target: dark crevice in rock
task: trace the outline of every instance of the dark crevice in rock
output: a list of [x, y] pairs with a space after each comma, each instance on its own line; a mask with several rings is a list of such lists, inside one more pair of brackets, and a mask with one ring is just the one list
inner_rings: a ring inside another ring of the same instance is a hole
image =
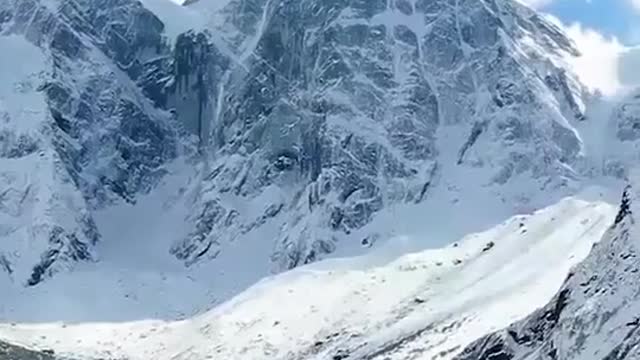
[[632, 214], [631, 209], [630, 189], [630, 186], [627, 186], [624, 191], [622, 197], [618, 212], [615, 219], [615, 223], [616, 225], [620, 223], [628, 216]]
[[476, 122], [473, 126], [470, 134], [467, 140], [463, 145], [459, 152], [457, 164], [459, 165], [463, 163], [465, 154], [475, 143], [484, 130], [486, 126], [486, 122]]

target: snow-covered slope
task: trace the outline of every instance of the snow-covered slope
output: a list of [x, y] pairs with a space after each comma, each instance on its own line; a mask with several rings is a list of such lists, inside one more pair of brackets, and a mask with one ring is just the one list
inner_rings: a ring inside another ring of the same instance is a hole
[[525, 316], [552, 297], [573, 265], [582, 260], [612, 222], [615, 208], [604, 203], [568, 198], [553, 206], [529, 215], [517, 216], [487, 231], [471, 235], [445, 248], [409, 254], [395, 260], [387, 258], [384, 251], [353, 259], [330, 260], [307, 266], [260, 282], [232, 300], [203, 314], [183, 321], [169, 322], [151, 320], [127, 323], [35, 324], [0, 325], [0, 337], [25, 345], [54, 349], [57, 353], [103, 357], [138, 359], [205, 359], [209, 358], [258, 359], [367, 359], [431, 359], [433, 355], [448, 359], [475, 339]]
[[638, 315], [640, 308], [639, 293], [637, 288], [639, 272], [638, 254], [637, 195], [631, 187], [626, 189], [614, 226], [609, 229], [601, 242], [594, 247], [587, 259], [572, 271], [559, 292], [549, 303], [526, 318], [497, 333], [484, 337], [470, 346], [456, 359], [463, 360], [491, 359], [520, 360], [550, 360], [554, 359], [573, 360], [619, 360], [640, 358], [640, 319]]

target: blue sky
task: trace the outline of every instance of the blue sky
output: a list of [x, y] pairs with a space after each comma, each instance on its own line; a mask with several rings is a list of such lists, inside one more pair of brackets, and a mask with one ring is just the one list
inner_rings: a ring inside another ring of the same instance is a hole
[[594, 29], [606, 36], [615, 36], [623, 43], [630, 45], [640, 43], [640, 0], [524, 0], [539, 9], [552, 14], [559, 18], [566, 24], [580, 23], [585, 27]]

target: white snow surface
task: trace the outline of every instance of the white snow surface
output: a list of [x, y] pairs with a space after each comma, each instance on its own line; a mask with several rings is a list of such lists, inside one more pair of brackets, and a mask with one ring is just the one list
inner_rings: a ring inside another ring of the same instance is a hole
[[[176, 273], [124, 268], [122, 263], [113, 265], [121, 269], [108, 277], [94, 269], [79, 270], [68, 284], [61, 275], [39, 288], [56, 290], [67, 298], [48, 295], [47, 305], [40, 314], [33, 314], [40, 306], [29, 302], [29, 295], [15, 300], [13, 309], [1, 308], [0, 338], [31, 347], [54, 349], [57, 353], [77, 356], [140, 359], [209, 359], [214, 358], [245, 359], [327, 359], [341, 350], [348, 350], [355, 359], [367, 355], [371, 359], [405, 359], [408, 353], [419, 354], [415, 359], [429, 359], [445, 350], [444, 359], [451, 358], [467, 344], [481, 336], [504, 327], [546, 303], [558, 290], [571, 267], [583, 260], [611, 223], [615, 208], [602, 201], [594, 201], [601, 195], [596, 189], [579, 198], [567, 198], [552, 206], [528, 215], [516, 216], [486, 231], [470, 235], [447, 247], [408, 254], [394, 259], [384, 250], [355, 258], [328, 260], [265, 279], [224, 304], [183, 320], [167, 320], [172, 314], [149, 315], [147, 308], [167, 311], [167, 303], [205, 306], [206, 287], [175, 280]], [[68, 321], [88, 306], [96, 306], [85, 314], [117, 313], [111, 321], [98, 320]], [[380, 350], [403, 338], [409, 339], [389, 355]], [[31, 317], [30, 321], [10, 322], [15, 316]], [[70, 290], [64, 286], [84, 286], [84, 292]], [[136, 313], [148, 315], [131, 320], [123, 319]], [[106, 261], [111, 261], [108, 249], [101, 249]], [[127, 216], [127, 212], [103, 216]], [[161, 264], [169, 269], [171, 264]]]

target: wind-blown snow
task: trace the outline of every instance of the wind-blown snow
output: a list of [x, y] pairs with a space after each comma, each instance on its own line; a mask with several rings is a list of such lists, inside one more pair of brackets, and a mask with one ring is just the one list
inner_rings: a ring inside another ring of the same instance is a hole
[[[445, 350], [444, 359], [452, 357], [460, 347], [489, 332], [501, 328], [526, 315], [549, 300], [557, 290], [571, 267], [583, 259], [611, 222], [615, 209], [607, 203], [570, 199], [530, 215], [517, 216], [485, 232], [471, 235], [446, 248], [409, 254], [388, 262], [380, 262], [377, 256], [328, 261], [305, 267], [262, 281], [228, 302], [205, 313], [183, 321], [173, 322], [150, 320], [122, 323], [93, 323], [71, 324], [55, 323], [0, 325], [0, 337], [21, 344], [77, 355], [123, 357], [133, 359], [203, 359], [207, 358], [260, 359], [286, 359], [297, 356], [307, 359], [326, 359], [345, 350], [355, 358], [405, 359], [408, 353], [419, 353], [426, 359]], [[420, 338], [400, 347], [398, 339]], [[131, 273], [126, 281], [134, 280], [137, 274]]]

